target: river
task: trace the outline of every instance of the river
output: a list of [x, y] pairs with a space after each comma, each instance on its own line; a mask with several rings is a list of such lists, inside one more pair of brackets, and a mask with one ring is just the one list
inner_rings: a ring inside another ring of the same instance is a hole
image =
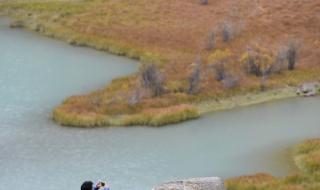
[[68, 96], [87, 93], [95, 89], [101, 88], [114, 78], [132, 73], [138, 69], [138, 65], [135, 61], [86, 48], [74, 47], [62, 42], [44, 37], [32, 32], [18, 29], [9, 29], [7, 20], [1, 19], [0, 24], [0, 165], [0, 189], [17, 188], [43, 190], [79, 189], [82, 182], [86, 180], [107, 180], [113, 190], [150, 190], [152, 186], [165, 181], [190, 177], [215, 176], [227, 177], [250, 174], [258, 172], [267, 172], [277, 176], [283, 176], [295, 170], [289, 156], [289, 148], [303, 139], [320, 136], [320, 98], [299, 98], [247, 107], [216, 113], [208, 114], [197, 120], [160, 128], [136, 127], [118, 127], [87, 129], [61, 127], [51, 121], [51, 110]]

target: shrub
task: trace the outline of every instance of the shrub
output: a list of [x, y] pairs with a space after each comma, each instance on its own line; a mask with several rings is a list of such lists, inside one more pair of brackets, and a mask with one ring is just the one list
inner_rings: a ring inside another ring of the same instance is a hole
[[298, 50], [298, 46], [297, 42], [292, 41], [286, 46], [288, 46], [287, 53], [288, 69], [289, 70], [294, 70], [296, 65], [297, 59]]
[[265, 71], [260, 80], [260, 89], [261, 91], [265, 91], [266, 90], [268, 77], [269, 76]]
[[226, 74], [225, 63], [223, 62], [219, 62], [217, 63], [212, 65], [212, 67], [214, 70], [215, 74], [215, 78], [217, 81], [221, 81], [225, 79]]
[[148, 88], [152, 90], [154, 96], [160, 96], [164, 91], [163, 85], [164, 81], [163, 77], [157, 66], [153, 64], [150, 64], [143, 68], [141, 75], [141, 77], [142, 85], [146, 88]]
[[211, 65], [213, 69], [215, 75], [215, 79], [218, 81], [222, 81], [226, 76], [226, 65], [228, 61], [229, 61], [232, 54], [231, 53], [229, 50], [217, 50], [209, 56], [209, 62], [211, 62]]
[[203, 5], [207, 5], [208, 4], [208, 0], [200, 0], [200, 4]]
[[171, 80], [173, 81], [168, 81], [168, 84], [167, 82], [166, 87], [169, 92], [177, 93], [182, 92], [186, 92], [186, 91], [188, 88], [188, 82], [185, 80]]
[[222, 41], [225, 42], [229, 42], [233, 37], [233, 32], [234, 34], [233, 28], [231, 24], [225, 22], [225, 23], [222, 24], [222, 31], [221, 29]]
[[200, 80], [201, 65], [202, 63], [201, 58], [202, 57], [198, 56], [195, 62], [195, 65], [193, 71], [190, 76], [188, 80], [189, 84], [188, 93], [191, 94], [195, 93], [198, 89], [199, 84]]
[[286, 50], [282, 48], [280, 48], [277, 52], [277, 54], [275, 58], [274, 62], [268, 71], [269, 74], [279, 74], [284, 70], [285, 66], [285, 65], [287, 54]]
[[244, 55], [241, 59], [241, 62], [243, 62], [245, 70], [247, 74], [255, 75], [255, 76], [259, 77], [265, 74], [269, 74], [271, 70], [273, 61], [273, 56], [272, 52], [260, 47], [255, 47], [254, 49], [248, 48], [247, 52]]
[[251, 74], [257, 76], [257, 77], [262, 75], [261, 67], [260, 66], [257, 62], [255, 56], [252, 54], [248, 53], [247, 57], [245, 63], [246, 61], [245, 69], [247, 74]]
[[132, 94], [128, 102], [130, 106], [131, 105], [135, 105], [139, 103], [140, 103], [141, 99], [141, 94], [140, 90], [142, 89], [139, 88], [135, 88], [137, 89], [133, 90]]
[[207, 45], [206, 49], [209, 51], [210, 51], [215, 48], [215, 32], [214, 31], [210, 31], [209, 33]]
[[222, 81], [221, 81], [224, 87], [225, 88], [230, 89], [228, 88], [233, 88], [237, 86], [239, 81], [239, 78], [234, 76], [230, 74], [227, 74]]

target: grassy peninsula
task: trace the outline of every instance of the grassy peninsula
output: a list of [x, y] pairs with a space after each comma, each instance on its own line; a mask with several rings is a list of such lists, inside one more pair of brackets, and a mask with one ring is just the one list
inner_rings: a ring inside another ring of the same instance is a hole
[[320, 139], [310, 139], [312, 140], [307, 140], [295, 146], [292, 153], [294, 162], [299, 171], [298, 173], [290, 175], [281, 179], [271, 176], [267, 174], [257, 174], [253, 176], [244, 176], [231, 179], [226, 181], [226, 185], [228, 190], [316, 190], [320, 189]]
[[236, 0], [232, 1], [216, 0], [203, 4], [196, 0], [172, 0], [168, 1], [150, 0], [71, 0], [59, 1], [15, 0], [7, 1], [0, 1], [0, 12], [14, 18], [10, 26], [27, 28], [49, 36], [63, 40], [73, 45], [86, 46], [139, 60], [140, 68], [137, 73], [114, 80], [104, 88], [88, 94], [69, 97], [53, 111], [53, 119], [62, 125], [82, 127], [128, 125], [142, 125], [159, 126], [195, 118], [206, 112], [227, 109], [240, 105], [246, 105], [295, 96], [293, 88], [304, 82], [319, 80], [320, 69], [319, 60], [320, 35], [319, 31], [320, 25], [318, 14], [320, 10], [320, 1], [265, 0], [258, 1], [246, 0]]

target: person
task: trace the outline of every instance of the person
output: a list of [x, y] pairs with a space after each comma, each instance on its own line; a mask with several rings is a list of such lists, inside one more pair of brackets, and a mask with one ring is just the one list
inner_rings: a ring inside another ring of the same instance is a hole
[[81, 186], [81, 190], [110, 190], [109, 186], [105, 183], [107, 182], [99, 181], [94, 185], [92, 181], [85, 181]]
[[93, 182], [91, 181], [87, 181], [83, 182], [83, 184], [81, 186], [81, 190], [93, 190]]

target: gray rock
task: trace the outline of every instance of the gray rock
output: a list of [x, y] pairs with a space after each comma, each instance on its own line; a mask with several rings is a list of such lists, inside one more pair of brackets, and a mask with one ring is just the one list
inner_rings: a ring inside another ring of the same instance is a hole
[[207, 177], [203, 178], [194, 178], [185, 180], [169, 182], [159, 185], [153, 188], [152, 190], [225, 190], [224, 187], [223, 181], [221, 178], [217, 177]]
[[303, 96], [307, 97], [312, 96], [316, 96], [320, 89], [320, 83], [318, 82], [311, 82], [309, 83], [305, 83], [301, 85], [300, 86], [297, 91], [297, 94]]
[[23, 28], [24, 26], [24, 22], [20, 20], [15, 20], [10, 22], [10, 27], [13, 28]]

